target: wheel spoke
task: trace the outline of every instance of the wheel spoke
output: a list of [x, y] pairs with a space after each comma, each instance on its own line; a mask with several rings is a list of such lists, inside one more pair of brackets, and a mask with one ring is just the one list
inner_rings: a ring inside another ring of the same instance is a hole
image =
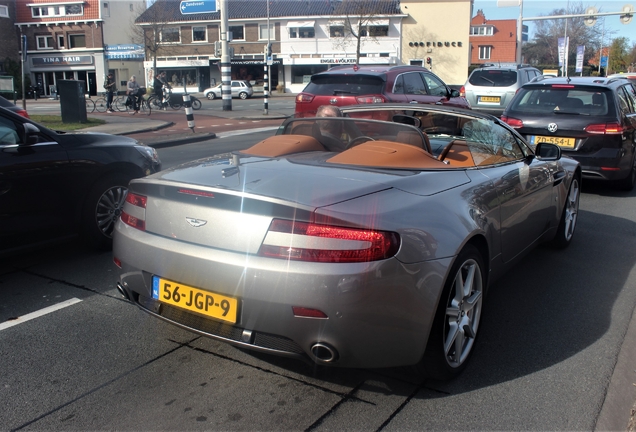
[[464, 310], [467, 314], [470, 311], [478, 304], [482, 297], [482, 292], [480, 291], [475, 291], [472, 295], [465, 300], [464, 305]]
[[453, 323], [449, 323], [449, 327], [447, 336], [444, 342], [444, 353], [448, 358], [449, 352], [454, 344], [459, 332], [459, 327], [456, 322], [451, 322]]
[[468, 267], [466, 278], [464, 282], [462, 294], [462, 298], [465, 298], [469, 296], [473, 288], [474, 279], [475, 273], [475, 268], [476, 268], [475, 264], [470, 264]]

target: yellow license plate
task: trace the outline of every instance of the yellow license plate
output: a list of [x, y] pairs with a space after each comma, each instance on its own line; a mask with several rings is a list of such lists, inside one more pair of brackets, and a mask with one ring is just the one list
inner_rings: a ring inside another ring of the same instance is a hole
[[575, 148], [575, 138], [569, 138], [549, 136], [533, 136], [530, 143], [535, 145], [541, 142], [545, 142], [557, 145], [564, 148]]
[[493, 97], [485, 96], [481, 96], [480, 98], [480, 102], [499, 103], [500, 101], [500, 97]]
[[236, 323], [237, 319], [238, 301], [236, 298], [229, 297], [216, 293], [192, 287], [155, 276], [152, 277], [152, 297], [164, 303], [170, 304], [180, 308], [201, 314], [210, 317], [232, 323]]

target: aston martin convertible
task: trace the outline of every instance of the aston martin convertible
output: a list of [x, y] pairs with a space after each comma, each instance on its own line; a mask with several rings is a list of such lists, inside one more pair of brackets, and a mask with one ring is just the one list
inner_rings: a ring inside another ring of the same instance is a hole
[[383, 104], [345, 107], [339, 117], [291, 118], [284, 122], [276, 134], [244, 150], [193, 161], [132, 182], [114, 237], [114, 262], [119, 268], [118, 288], [121, 294], [147, 313], [182, 328], [245, 349], [301, 359], [321, 365], [373, 368], [415, 365], [433, 379], [450, 379], [462, 372], [474, 350], [488, 286], [539, 243], [565, 248], [573, 239], [578, 213], [581, 173], [579, 163], [561, 154], [560, 147], [548, 143], [528, 144], [519, 134], [495, 117], [466, 110], [429, 106]]

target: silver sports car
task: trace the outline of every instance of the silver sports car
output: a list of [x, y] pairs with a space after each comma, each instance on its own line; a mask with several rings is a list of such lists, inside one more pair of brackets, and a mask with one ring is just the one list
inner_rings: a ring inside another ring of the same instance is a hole
[[343, 116], [285, 120], [277, 134], [243, 151], [194, 161], [132, 182], [114, 238], [114, 261], [120, 268], [119, 291], [144, 311], [183, 328], [243, 348], [312, 361], [321, 365], [368, 368], [417, 365], [432, 377], [446, 380], [461, 372], [473, 350], [488, 286], [535, 245], [546, 241], [561, 249], [571, 243], [577, 219], [581, 174], [579, 163], [562, 155], [559, 147], [543, 142], [532, 148], [513, 130], [494, 117], [464, 110], [423, 106], [385, 104], [347, 107]]

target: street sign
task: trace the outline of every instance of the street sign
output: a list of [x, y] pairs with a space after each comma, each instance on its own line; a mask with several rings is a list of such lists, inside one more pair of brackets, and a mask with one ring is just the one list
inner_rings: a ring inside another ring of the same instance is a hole
[[210, 13], [217, 12], [217, 4], [216, 0], [200, 0], [196, 1], [180, 1], [180, 11], [182, 15], [191, 14]]
[[600, 62], [600, 66], [606, 68], [608, 65], [608, 56], [602, 56]]

